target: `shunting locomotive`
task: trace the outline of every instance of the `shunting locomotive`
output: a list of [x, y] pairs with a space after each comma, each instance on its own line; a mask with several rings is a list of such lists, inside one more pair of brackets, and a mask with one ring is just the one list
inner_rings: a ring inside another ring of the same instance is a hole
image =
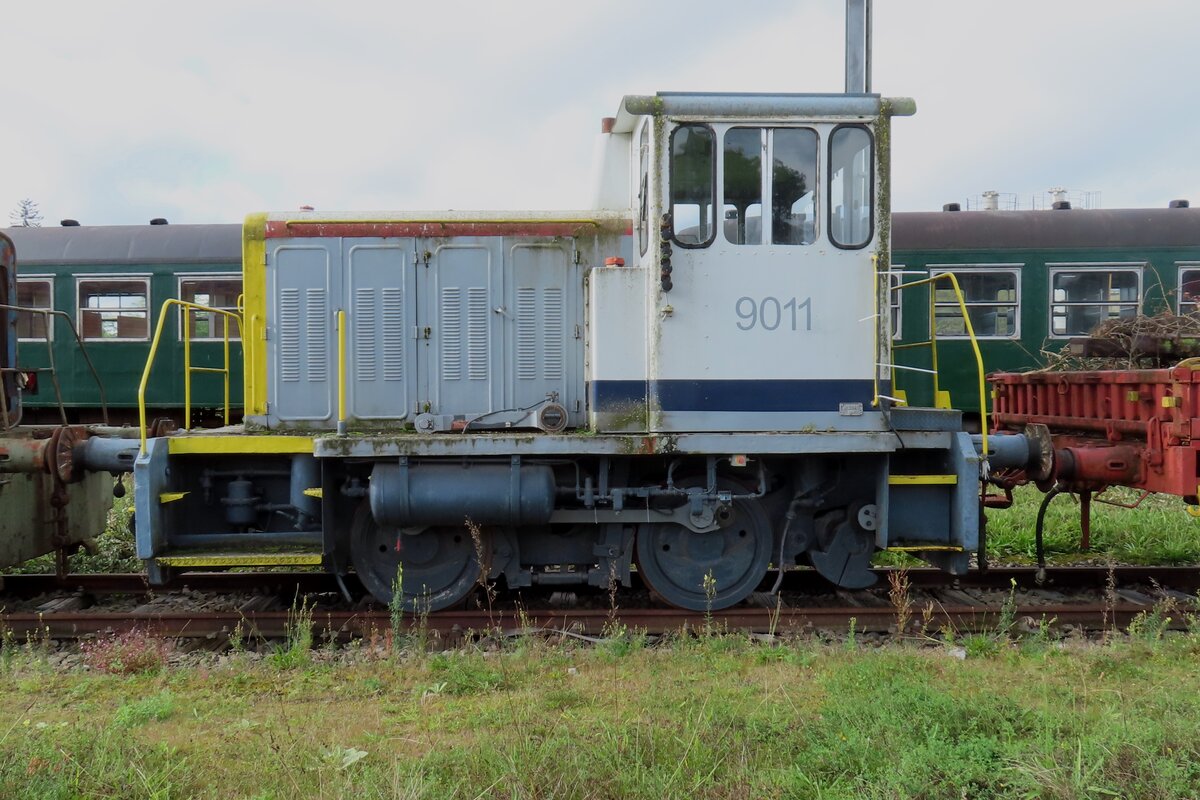
[[[964, 572], [979, 541], [980, 476], [987, 443], [962, 431], [960, 411], [902, 406], [890, 393], [888, 133], [893, 119], [914, 113], [914, 102], [869, 93], [867, 4], [849, 0], [845, 94], [663, 94], [625, 97], [604, 124], [595, 208], [579, 212], [478, 213], [254, 214], [243, 225], [245, 424], [147, 439], [136, 464], [137, 548], [154, 582], [181, 568], [312, 563], [340, 575], [353, 570], [376, 599], [434, 611], [460, 602], [481, 582], [501, 582], [511, 589], [536, 585], [630, 586], [635, 576], [664, 602], [687, 609], [722, 609], [745, 599], [776, 570], [806, 562], [838, 586], [861, 587], [873, 581], [870, 562], [877, 549], [905, 550], [954, 573]], [[1020, 464], [1030, 458], [1026, 438], [1014, 434], [998, 452]]]

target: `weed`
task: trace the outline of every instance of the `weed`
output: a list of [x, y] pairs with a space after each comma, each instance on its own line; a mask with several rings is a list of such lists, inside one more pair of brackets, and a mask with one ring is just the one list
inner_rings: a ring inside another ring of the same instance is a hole
[[240, 654], [245, 652], [246, 642], [246, 631], [243, 619], [239, 619], [229, 636], [229, 640], [230, 650], [235, 654]]
[[976, 657], [993, 656], [999, 652], [1000, 644], [1000, 639], [995, 635], [983, 633], [977, 633], [964, 636], [959, 643], [969, 657]]
[[431, 639], [429, 617], [431, 610], [431, 600], [427, 592], [414, 599], [416, 618], [416, 626], [410, 637], [417, 653], [427, 653], [430, 647]]
[[904, 637], [912, 617], [912, 600], [910, 592], [910, 581], [907, 568], [901, 568], [889, 572], [888, 577], [890, 587], [888, 597], [896, 611], [897, 625], [897, 636]]
[[163, 667], [171, 650], [170, 642], [145, 630], [134, 627], [127, 631], [103, 636], [81, 643], [79, 648], [84, 662], [93, 670], [111, 674], [130, 674], [157, 671]]
[[782, 597], [779, 593], [775, 593], [775, 606], [770, 616], [768, 635], [773, 639], [775, 638], [782, 612]]
[[929, 631], [932, 625], [935, 611], [935, 605], [932, 599], [927, 600], [921, 611], [921, 619], [920, 634], [922, 638], [929, 638]]
[[43, 615], [40, 611], [38, 615], [39, 625], [34, 629], [26, 632], [24, 647], [27, 657], [44, 660], [49, 653], [51, 640], [49, 626], [45, 624]]
[[857, 637], [856, 635], [857, 621], [856, 617], [851, 617], [849, 621], [849, 626], [845, 643], [845, 648], [848, 650], [857, 650]]
[[717, 589], [717, 582], [710, 569], [703, 577], [702, 583], [702, 587], [705, 594], [704, 633], [704, 637], [712, 637], [714, 630], [712, 608]]
[[398, 563], [395, 577], [392, 583], [392, 594], [388, 604], [389, 608], [390, 627], [391, 637], [390, 641], [393, 655], [398, 654], [401, 647], [403, 632], [404, 599], [403, 588], [403, 563]]
[[1052, 639], [1051, 630], [1058, 617], [1048, 618], [1043, 614], [1038, 622], [1038, 626], [1032, 638], [1032, 642], [1038, 650], [1046, 647], [1050, 644]]
[[489, 549], [485, 544], [485, 539], [482, 527], [467, 517], [465, 523], [473, 543], [479, 572], [477, 582], [483, 591], [487, 605], [490, 627], [495, 628], [493, 612], [493, 605], [497, 594], [495, 586], [488, 580], [490, 566]]
[[603, 634], [604, 638], [597, 646], [601, 653], [617, 658], [621, 658], [644, 649], [646, 645], [647, 637], [645, 629], [630, 629], [624, 624], [619, 622], [605, 623]]
[[113, 722], [117, 727], [126, 728], [140, 726], [152, 721], [162, 721], [171, 717], [175, 710], [175, 699], [169, 690], [165, 690], [155, 695], [151, 695], [125, 704], [118, 708], [113, 718]]
[[283, 645], [276, 645], [270, 656], [270, 663], [277, 668], [287, 670], [307, 665], [310, 661], [313, 642], [313, 608], [309, 606], [306, 598], [294, 601], [288, 615], [288, 620], [285, 627], [285, 640]]
[[1177, 610], [1173, 599], [1169, 597], [1154, 605], [1149, 611], [1143, 612], [1133, 619], [1128, 626], [1128, 636], [1130, 640], [1152, 645], [1156, 645], [1161, 641]]
[[516, 635], [518, 643], [522, 643], [528, 639], [537, 631], [537, 627], [529, 616], [528, 611], [524, 604], [518, 601], [515, 608], [516, 618]]
[[996, 638], [1000, 640], [1008, 640], [1014, 628], [1016, 620], [1016, 599], [1015, 594], [1017, 585], [1015, 579], [1010, 579], [1010, 589], [1001, 607], [997, 621]]
[[0, 623], [0, 671], [7, 672], [11, 667], [18, 651], [15, 634], [11, 629]]
[[454, 695], [470, 695], [506, 687], [507, 683], [504, 674], [500, 671], [491, 667], [480, 656], [445, 653], [433, 655], [429, 663], [430, 670], [439, 676], [442, 686], [438, 693], [444, 692]]
[[609, 559], [609, 572], [607, 580], [608, 606], [608, 618], [605, 628], [615, 625], [618, 606], [617, 603], [618, 585], [616, 571], [616, 561], [613, 559]]
[[[1115, 627], [1115, 609], [1117, 598], [1115, 568], [1111, 560], [1108, 565], [1105, 588], [1103, 612], [1103, 642], [1106, 644], [1110, 642], [1110, 635]], [[1111, 618], [1113, 625], [1108, 624]]]

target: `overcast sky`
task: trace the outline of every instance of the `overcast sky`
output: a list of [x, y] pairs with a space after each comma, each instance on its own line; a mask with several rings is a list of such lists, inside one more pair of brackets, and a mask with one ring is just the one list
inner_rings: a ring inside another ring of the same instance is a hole
[[[89, 224], [142, 223], [158, 215], [176, 222], [240, 221], [247, 212], [314, 205], [320, 210], [399, 209], [576, 209], [586, 205], [594, 139], [601, 117], [614, 114], [621, 95], [661, 91], [842, 91], [843, 0], [636, 2], [632, 0], [482, 3], [444, 2], [133, 3], [29, 2], [6, 7], [0, 224], [23, 197], [37, 201], [48, 225], [68, 216]], [[1051, 186], [1101, 193], [1104, 208], [1162, 206], [1175, 197], [1200, 202], [1200, 91], [1194, 78], [1200, 4], [1194, 0], [875, 0], [873, 89], [885, 95], [915, 97], [919, 113], [896, 122], [893, 140], [894, 208], [930, 211], [991, 189], [1019, 195], [1025, 204]]]

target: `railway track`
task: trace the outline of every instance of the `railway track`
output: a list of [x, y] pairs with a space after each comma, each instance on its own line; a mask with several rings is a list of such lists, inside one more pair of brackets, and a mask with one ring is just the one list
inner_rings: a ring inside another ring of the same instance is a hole
[[[511, 635], [537, 631], [584, 637], [603, 636], [615, 624], [652, 634], [715, 628], [760, 633], [798, 634], [828, 631], [894, 632], [901, 617], [907, 619], [906, 632], [950, 630], [959, 633], [995, 630], [1003, 623], [1033, 629], [1043, 624], [1093, 629], [1124, 626], [1165, 602], [1185, 611], [1192, 607], [1200, 584], [1200, 567], [1064, 567], [1047, 570], [1045, 583], [1038, 585], [1034, 567], [996, 568], [954, 580], [934, 569], [880, 570], [879, 586], [858, 593], [833, 589], [807, 570], [791, 573], [780, 595], [755, 595], [757, 602], [709, 614], [661, 608], [607, 608], [602, 597], [558, 593], [527, 596], [521, 603], [500, 599], [490, 608], [441, 611], [417, 619], [408, 614], [400, 623], [408, 629], [422, 628], [446, 641], [487, 634]], [[70, 639], [141, 629], [166, 638], [222, 640], [239, 632], [248, 638], [278, 639], [297, 625], [298, 614], [288, 607], [296, 596], [309, 596], [306, 613], [318, 635], [345, 639], [382, 634], [394, 624], [387, 610], [342, 601], [335, 583], [324, 573], [190, 573], [171, 586], [149, 590], [140, 574], [73, 575], [61, 581], [50, 575], [6, 575], [0, 604], [19, 609], [0, 615], [0, 627], [18, 640], [29, 638]], [[902, 574], [908, 587], [898, 591], [892, 579]], [[1175, 612], [1172, 624], [1180, 626], [1185, 614]], [[201, 597], [216, 597], [216, 610]], [[113, 605], [113, 598], [126, 598], [126, 606]]]

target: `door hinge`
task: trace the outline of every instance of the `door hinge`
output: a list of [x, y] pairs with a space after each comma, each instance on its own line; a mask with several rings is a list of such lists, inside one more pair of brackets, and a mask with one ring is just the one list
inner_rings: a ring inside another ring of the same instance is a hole
[[427, 340], [432, 338], [432, 328], [429, 326], [414, 326], [414, 339], [419, 340], [423, 339]]
[[581, 263], [581, 255], [580, 250], [576, 249], [573, 254], [573, 263], [577, 265]]
[[581, 327], [578, 323], [574, 327], [574, 339], [578, 339], [582, 338], [582, 334]]

